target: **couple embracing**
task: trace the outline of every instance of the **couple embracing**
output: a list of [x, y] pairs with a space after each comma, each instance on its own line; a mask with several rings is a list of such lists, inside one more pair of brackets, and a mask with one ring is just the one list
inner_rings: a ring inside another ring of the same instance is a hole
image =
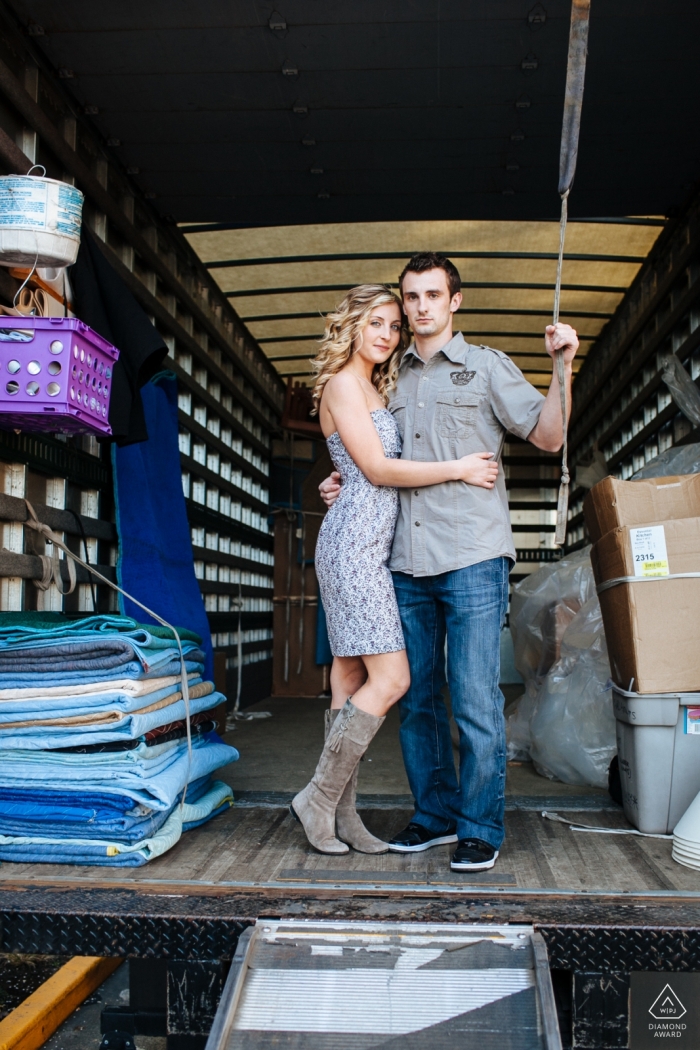
[[[312, 780], [293, 800], [291, 813], [301, 821], [310, 844], [323, 853], [418, 852], [443, 843], [456, 843], [450, 867], [458, 872], [493, 868], [503, 839], [506, 765], [503, 698], [499, 688], [500, 633], [508, 605], [508, 575], [515, 558], [505, 483], [498, 465], [507, 431], [546, 451], [558, 451], [564, 438], [556, 369], [546, 397], [529, 384], [505, 353], [467, 343], [452, 325], [462, 300], [458, 270], [445, 256], [426, 252], [412, 257], [399, 279], [401, 298], [381, 284], [354, 287], [329, 317], [315, 368], [314, 399], [336, 472], [320, 486], [329, 509], [318, 536], [316, 568], [334, 658], [331, 674], [332, 706], [326, 713], [326, 742]], [[415, 806], [413, 820], [387, 844], [369, 833], [355, 810], [358, 763], [395, 702], [400, 701], [400, 742]], [[579, 344], [574, 329], [561, 323], [544, 330], [547, 353], [563, 350], [570, 406], [571, 365]], [[455, 769], [448, 715], [441, 689], [449, 684], [452, 712], [459, 731], [459, 779]]]

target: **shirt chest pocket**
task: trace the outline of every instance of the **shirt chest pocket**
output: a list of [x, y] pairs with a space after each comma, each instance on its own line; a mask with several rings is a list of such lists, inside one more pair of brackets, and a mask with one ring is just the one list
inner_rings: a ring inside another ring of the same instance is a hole
[[462, 439], [466, 437], [474, 430], [477, 420], [478, 408], [481, 400], [477, 395], [454, 391], [447, 391], [436, 396], [436, 427], [440, 436], [451, 439]]
[[393, 416], [398, 428], [400, 436], [403, 442], [405, 432], [406, 414], [408, 400], [408, 396], [400, 396], [392, 399], [389, 405], [389, 409]]

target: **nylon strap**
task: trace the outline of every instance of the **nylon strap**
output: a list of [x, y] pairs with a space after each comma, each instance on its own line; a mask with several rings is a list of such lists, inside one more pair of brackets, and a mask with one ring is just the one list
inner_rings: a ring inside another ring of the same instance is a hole
[[[567, 530], [570, 477], [568, 467], [568, 441], [566, 385], [565, 368], [562, 349], [554, 352], [560, 396], [563, 434], [561, 479], [559, 490], [554, 544], [560, 546], [564, 544]], [[568, 214], [568, 189], [561, 196], [560, 236], [552, 324], [557, 325], [559, 318], [562, 274], [565, 238]]]
[[[554, 301], [553, 324], [558, 323], [564, 243], [567, 220], [567, 200], [575, 175], [585, 74], [590, 10], [590, 0], [572, 0], [566, 82], [560, 151], [558, 191], [562, 201], [560, 225], [560, 243]], [[570, 480], [567, 459], [567, 424], [565, 374], [562, 350], [555, 353], [557, 375], [560, 388], [563, 432], [562, 457], [562, 473], [558, 500], [555, 544], [562, 547], [566, 537]]]
[[[34, 579], [33, 582], [39, 591], [46, 591], [53, 583], [61, 595], [71, 595], [75, 589], [77, 581], [75, 566], [71, 558], [66, 561], [69, 578], [69, 583], [66, 589], [61, 573], [61, 562], [58, 556], [58, 550], [57, 546], [52, 546], [52, 555], [38, 555], [42, 564], [42, 580]], [[40, 524], [37, 519], [33, 520], [31, 518], [25, 524], [31, 528], [45, 535], [44, 528], [39, 528]], [[93, 608], [96, 612], [95, 606], [93, 598]]]

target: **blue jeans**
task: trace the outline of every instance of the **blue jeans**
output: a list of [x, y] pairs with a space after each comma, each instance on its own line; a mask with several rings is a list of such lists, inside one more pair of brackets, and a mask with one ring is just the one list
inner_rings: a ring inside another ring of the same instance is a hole
[[[405, 638], [412, 686], [400, 702], [400, 740], [409, 782], [416, 803], [414, 820], [435, 833], [456, 830], [459, 839], [478, 838], [499, 849], [504, 836], [505, 740], [503, 697], [499, 687], [500, 659], [500, 633], [507, 607], [509, 559], [501, 557], [435, 576], [417, 577], [398, 572], [392, 573]], [[447, 712], [441, 690], [448, 682], [453, 714], [459, 730], [460, 752], [458, 784]]]

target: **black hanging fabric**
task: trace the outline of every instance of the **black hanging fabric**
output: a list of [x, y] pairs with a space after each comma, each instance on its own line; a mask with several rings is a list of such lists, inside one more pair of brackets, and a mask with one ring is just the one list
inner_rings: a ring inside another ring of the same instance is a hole
[[160, 369], [168, 350], [162, 338], [126, 285], [104, 256], [91, 232], [83, 224], [78, 258], [70, 270], [70, 279], [73, 292], [73, 308], [77, 317], [118, 348], [121, 354], [114, 370], [110, 403], [109, 421], [113, 432], [112, 440], [120, 446], [146, 441], [148, 434], [140, 390]]

